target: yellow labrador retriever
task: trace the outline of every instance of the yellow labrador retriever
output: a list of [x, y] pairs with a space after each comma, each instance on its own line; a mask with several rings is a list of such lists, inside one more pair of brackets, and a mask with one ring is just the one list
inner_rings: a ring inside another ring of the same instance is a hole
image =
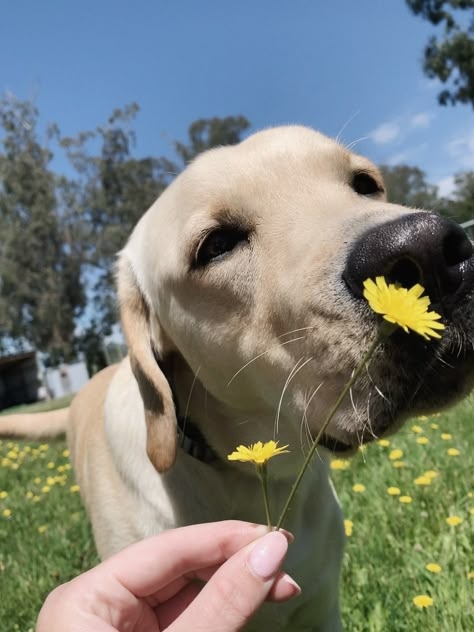
[[287, 604], [266, 604], [247, 630], [335, 632], [342, 629], [338, 604], [338, 585], [344, 537], [341, 509], [327, 473], [330, 452], [354, 453], [358, 446], [397, 429], [407, 416], [438, 410], [470, 391], [474, 375], [473, 325], [474, 263], [471, 243], [458, 226], [431, 213], [388, 204], [381, 175], [373, 164], [317, 132], [293, 125], [259, 132], [237, 146], [214, 149], [200, 156], [179, 176], [140, 220], [118, 260], [118, 288], [123, 326], [129, 346], [129, 358], [97, 375], [76, 398], [71, 407], [68, 434], [75, 470], [92, 523], [99, 553], [103, 558], [142, 538], [176, 526], [235, 517], [260, 522], [264, 520], [259, 483], [251, 466], [226, 460], [236, 446], [276, 438], [292, 451], [271, 464], [270, 497], [275, 516], [285, 500], [310, 441], [376, 332], [377, 320], [362, 297], [362, 281], [382, 275], [407, 287], [421, 282], [447, 327], [441, 340], [428, 342], [415, 334], [396, 333], [379, 350], [373, 362], [332, 421], [285, 524], [297, 537], [289, 552], [286, 569], [303, 587], [302, 597]]

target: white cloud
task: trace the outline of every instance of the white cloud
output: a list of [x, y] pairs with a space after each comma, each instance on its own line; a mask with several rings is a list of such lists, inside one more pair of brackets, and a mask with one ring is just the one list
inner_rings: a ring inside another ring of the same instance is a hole
[[406, 148], [406, 149], [399, 152], [388, 157], [386, 163], [391, 166], [408, 163], [413, 161], [413, 160], [427, 149], [428, 145], [427, 143], [421, 143], [421, 144]]
[[412, 116], [410, 120], [410, 126], [413, 128], [428, 128], [435, 116], [433, 113], [427, 112], [422, 112]]
[[474, 169], [474, 129], [471, 129], [461, 137], [453, 138], [448, 144], [448, 152], [452, 158], [456, 160], [460, 166], [466, 169]]
[[387, 144], [396, 140], [399, 136], [401, 131], [399, 123], [392, 121], [394, 122], [387, 122], [382, 124], [370, 132], [369, 136], [376, 144], [381, 145]]
[[452, 197], [452, 195], [455, 189], [455, 177], [452, 175], [441, 179], [435, 183], [438, 188], [438, 194], [442, 197], [448, 198]]

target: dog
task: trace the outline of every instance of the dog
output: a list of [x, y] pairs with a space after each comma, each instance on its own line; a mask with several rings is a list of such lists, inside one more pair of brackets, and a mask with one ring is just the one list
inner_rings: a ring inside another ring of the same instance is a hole
[[[377, 332], [379, 320], [362, 296], [364, 279], [380, 276], [406, 287], [421, 283], [446, 327], [440, 340], [427, 341], [415, 333], [396, 332], [385, 341], [328, 426], [284, 526], [295, 534], [284, 568], [304, 587], [301, 597], [285, 604], [265, 604], [247, 630], [336, 632], [342, 629], [338, 600], [338, 585], [344, 542], [342, 511], [328, 474], [330, 454], [352, 455], [361, 445], [396, 431], [409, 416], [435, 412], [468, 394], [474, 382], [474, 261], [472, 244], [458, 225], [433, 213], [388, 203], [381, 173], [371, 162], [315, 131], [298, 125], [262, 130], [235, 146], [215, 148], [197, 157], [141, 218], [117, 261], [118, 298], [130, 355], [119, 365], [109, 367], [94, 377], [72, 401], [67, 430], [73, 465], [92, 524], [98, 552], [103, 559], [145, 537], [176, 526], [233, 518], [261, 522], [264, 518], [259, 481], [252, 465], [226, 460], [235, 447], [275, 438], [291, 452], [269, 464], [269, 497], [274, 512], [282, 507], [312, 439]], [[59, 412], [55, 424], [61, 430], [64, 421]]]

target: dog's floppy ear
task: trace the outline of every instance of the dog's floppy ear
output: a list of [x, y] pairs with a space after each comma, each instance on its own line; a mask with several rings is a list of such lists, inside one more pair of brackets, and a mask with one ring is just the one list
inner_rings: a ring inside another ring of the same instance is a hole
[[168, 470], [175, 462], [177, 446], [177, 426], [176, 413], [171, 388], [159, 365], [159, 361], [163, 354], [162, 341], [153, 339], [150, 320], [150, 308], [140, 287], [131, 265], [123, 253], [118, 261], [118, 292], [122, 325], [126, 336], [132, 369], [138, 384], [144, 406], [147, 432], [147, 454], [155, 468], [160, 472]]

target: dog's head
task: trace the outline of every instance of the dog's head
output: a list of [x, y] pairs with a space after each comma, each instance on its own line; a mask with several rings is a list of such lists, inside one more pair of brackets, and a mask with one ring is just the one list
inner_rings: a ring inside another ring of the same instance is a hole
[[[331, 406], [376, 333], [378, 320], [362, 297], [362, 282], [380, 274], [407, 287], [417, 282], [424, 286], [446, 327], [441, 340], [428, 342], [414, 333], [396, 332], [380, 347], [369, 368], [331, 422], [323, 443], [334, 450], [351, 448], [396, 428], [410, 414], [437, 410], [470, 391], [474, 376], [474, 327], [471, 317], [474, 300], [474, 260], [470, 241], [456, 224], [426, 212], [387, 203], [382, 176], [371, 162], [318, 133], [302, 127], [283, 127], [260, 132], [236, 146], [214, 149], [200, 156], [181, 174], [142, 218], [120, 257], [118, 280], [123, 322], [135, 375], [144, 401], [148, 431], [148, 452], [156, 468], [163, 471], [173, 463], [176, 446], [176, 423], [172, 390], [181, 393], [181, 407], [189, 405], [189, 375], [208, 396], [220, 420], [210, 422], [217, 449], [231, 451], [237, 443], [268, 439], [275, 430], [283, 441], [299, 438], [301, 424], [314, 436]], [[182, 373], [188, 372], [186, 387], [181, 389], [175, 374], [171, 389], [166, 368], [174, 357]], [[231, 431], [221, 429], [224, 424], [235, 424]]]

